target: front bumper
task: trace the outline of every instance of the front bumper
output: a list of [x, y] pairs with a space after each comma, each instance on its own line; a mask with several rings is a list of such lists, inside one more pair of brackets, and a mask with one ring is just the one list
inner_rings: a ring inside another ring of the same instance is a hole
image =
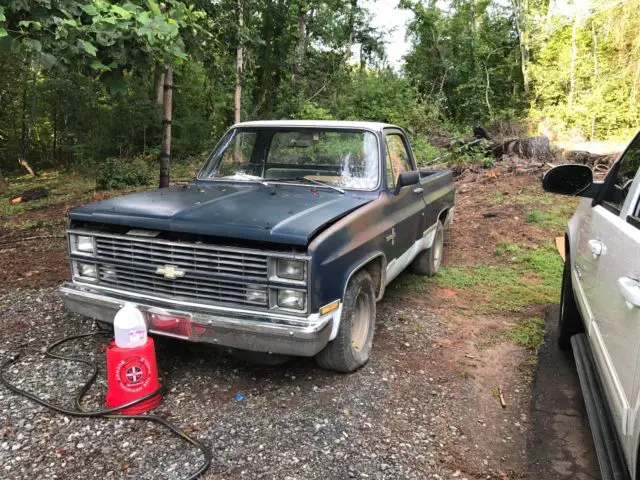
[[[315, 314], [305, 318], [267, 312], [258, 312], [182, 302], [175, 302], [165, 299], [105, 290], [68, 282], [58, 289], [63, 302], [68, 310], [105, 322], [112, 323], [116, 312], [126, 303], [132, 303], [144, 313], [150, 333], [196, 342], [200, 342], [260, 352], [301, 356], [313, 356], [323, 349], [330, 339], [333, 321], [333, 314], [322, 317]], [[166, 315], [185, 318], [187, 324], [177, 334], [175, 329], [157, 325], [151, 320], [152, 314], [160, 312]]]

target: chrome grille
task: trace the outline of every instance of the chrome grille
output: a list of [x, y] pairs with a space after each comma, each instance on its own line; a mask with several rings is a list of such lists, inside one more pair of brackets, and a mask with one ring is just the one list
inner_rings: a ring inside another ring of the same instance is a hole
[[[167, 295], [189, 300], [197, 300], [202, 302], [231, 303], [264, 307], [268, 306], [266, 293], [263, 301], [254, 299], [247, 301], [247, 290], [264, 289], [265, 293], [268, 276], [268, 260], [266, 255], [238, 250], [226, 249], [210, 245], [161, 241], [149, 239], [95, 236], [95, 242], [99, 272], [99, 283], [105, 286], [142, 293]], [[184, 276], [180, 278], [170, 279], [156, 273], [156, 268], [171, 265], [185, 272]]]

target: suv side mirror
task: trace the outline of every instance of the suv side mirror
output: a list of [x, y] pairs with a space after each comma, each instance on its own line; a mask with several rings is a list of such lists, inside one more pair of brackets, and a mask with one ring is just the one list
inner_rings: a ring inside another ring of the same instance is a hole
[[395, 190], [395, 194], [398, 194], [402, 188], [408, 186], [418, 184], [420, 180], [420, 176], [419, 172], [415, 171], [410, 171], [406, 172], [399, 173], [397, 180]]
[[545, 191], [552, 193], [593, 198], [596, 192], [593, 181], [593, 172], [587, 165], [575, 164], [557, 165], [543, 175], [542, 186]]

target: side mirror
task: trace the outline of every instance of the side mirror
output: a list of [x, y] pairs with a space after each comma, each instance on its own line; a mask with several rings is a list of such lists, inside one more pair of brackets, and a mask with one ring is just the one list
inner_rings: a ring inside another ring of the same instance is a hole
[[593, 179], [593, 172], [588, 166], [577, 164], [566, 164], [557, 166], [546, 172], [543, 177], [542, 184], [543, 189], [547, 192], [575, 196], [575, 195], [593, 198], [595, 194]]
[[420, 180], [420, 176], [419, 172], [415, 171], [410, 171], [406, 172], [399, 173], [396, 183], [395, 190], [395, 194], [398, 194], [402, 188], [408, 186], [418, 184]]

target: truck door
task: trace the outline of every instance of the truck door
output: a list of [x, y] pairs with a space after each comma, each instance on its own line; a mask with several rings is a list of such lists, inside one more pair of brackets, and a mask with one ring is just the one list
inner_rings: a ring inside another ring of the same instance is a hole
[[421, 227], [424, 220], [425, 204], [420, 185], [408, 186], [395, 193], [396, 181], [400, 173], [417, 169], [409, 155], [405, 137], [401, 131], [393, 129], [386, 129], [384, 137], [384, 150], [386, 177], [386, 195], [389, 202], [386, 208], [385, 216], [391, 219], [392, 228], [386, 237], [385, 254], [387, 258], [387, 282], [391, 281], [398, 274], [413, 260], [411, 248], [421, 235]]
[[635, 138], [616, 165], [611, 170], [590, 212], [579, 231], [575, 261], [577, 272], [593, 321], [588, 325], [590, 342], [614, 419], [616, 427], [622, 438], [629, 433], [628, 427], [630, 407], [634, 406], [633, 393], [635, 373], [640, 343], [640, 224], [637, 197], [640, 177], [636, 178], [640, 164], [640, 135]]

